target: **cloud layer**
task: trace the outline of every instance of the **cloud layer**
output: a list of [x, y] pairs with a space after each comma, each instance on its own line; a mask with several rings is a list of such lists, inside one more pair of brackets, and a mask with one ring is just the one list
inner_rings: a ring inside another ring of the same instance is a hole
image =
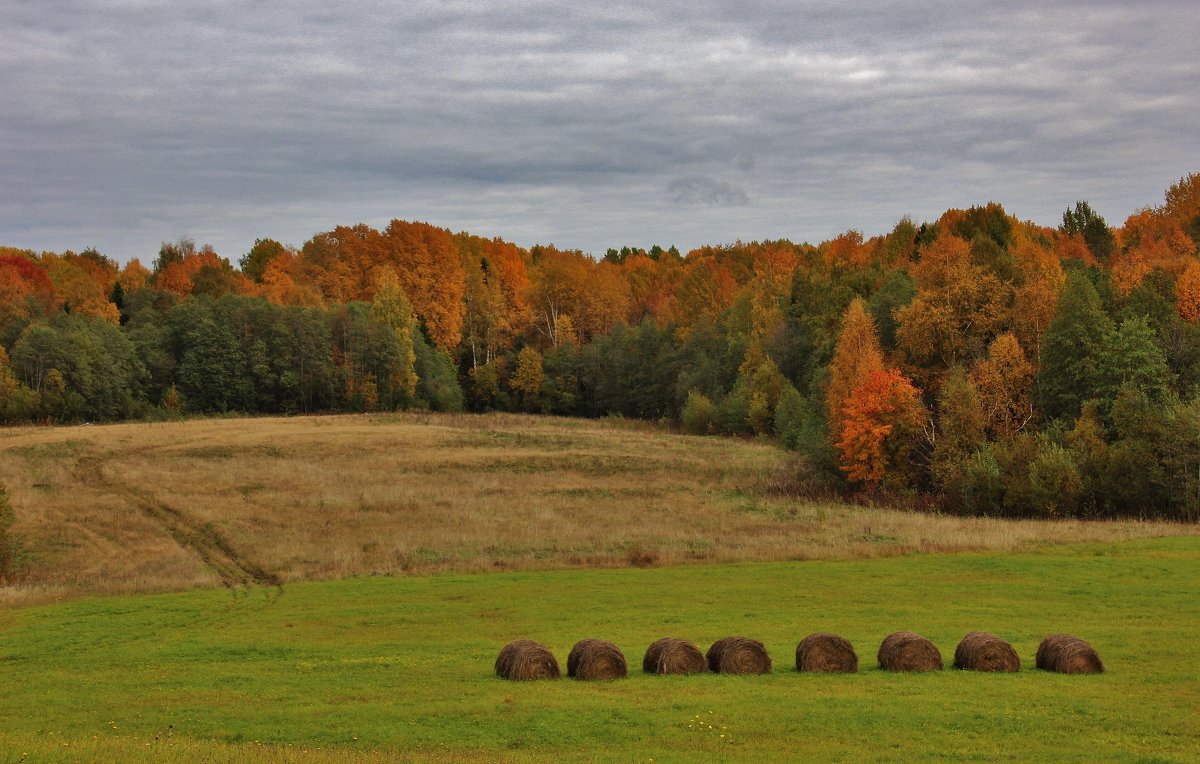
[[260, 236], [296, 244], [336, 224], [420, 218], [448, 228], [600, 252], [627, 244], [690, 247], [742, 239], [820, 240], [855, 226], [869, 235], [887, 230], [904, 214], [930, 219], [946, 208], [995, 200], [1022, 217], [1053, 225], [1066, 206], [1083, 197], [1116, 225], [1185, 172], [1200, 170], [1200, 61], [1193, 52], [1200, 7], [1191, 2], [959, 3], [771, 2], [661, 2], [653, 12], [633, 3], [494, 2], [320, 2], [13, 0], [0, 6], [5, 45], [0, 47], [0, 243], [39, 249], [95, 247], [119, 259], [152, 258], [161, 241], [189, 235], [235, 260]]

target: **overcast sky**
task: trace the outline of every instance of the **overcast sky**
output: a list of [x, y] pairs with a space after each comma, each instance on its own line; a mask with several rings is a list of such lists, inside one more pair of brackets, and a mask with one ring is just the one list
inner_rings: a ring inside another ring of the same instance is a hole
[[1200, 167], [1200, 2], [926, 2], [559, 2], [168, 0], [3, 0], [0, 4], [0, 244], [58, 251], [93, 246], [119, 260], [153, 260], [160, 242], [188, 236], [237, 261], [260, 236], [296, 245], [338, 224], [409, 219], [529, 245], [540, 242], [602, 254], [608, 246], [695, 245], [772, 238], [817, 242], [854, 227], [869, 235], [886, 232], [906, 213], [919, 223], [952, 208], [995, 200], [1023, 219], [1056, 226], [1065, 207], [1085, 198], [1115, 226], [1139, 207], [1160, 203], [1166, 186]]

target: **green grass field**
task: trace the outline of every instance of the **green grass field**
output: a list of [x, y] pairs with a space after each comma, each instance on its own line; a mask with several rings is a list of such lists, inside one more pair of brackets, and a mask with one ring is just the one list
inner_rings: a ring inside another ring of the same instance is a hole
[[[1200, 758], [1200, 639], [1200, 538], [1183, 537], [1049, 548], [1017, 554], [920, 555], [885, 559], [350, 579], [252, 589], [90, 599], [0, 611], [0, 761], [179, 760], [183, 761], [582, 760], [627, 761], [868, 760], [1064, 760], [1193, 761]], [[611, 639], [623, 648], [632, 668], [630, 678], [609, 683], [555, 682], [509, 683], [491, 674], [496, 653], [507, 640], [523, 636], [547, 643], [563, 663], [573, 641], [590, 635]], [[968, 630], [992, 630], [1013, 642], [1024, 663], [1018, 675], [986, 675], [950, 670], [928, 675], [894, 675], [878, 670], [874, 654], [883, 635], [908, 628], [932, 638], [949, 664], [956, 643]], [[686, 636], [702, 646], [732, 633], [764, 640], [775, 662], [775, 674], [763, 677], [659, 677], [640, 674], [641, 652], [658, 636]], [[1090, 639], [1109, 669], [1100, 676], [1059, 676], [1033, 669], [1033, 655], [1042, 636], [1060, 630]], [[800, 675], [794, 671], [795, 643], [817, 629], [841, 633], [855, 644], [863, 671], [856, 676]]]

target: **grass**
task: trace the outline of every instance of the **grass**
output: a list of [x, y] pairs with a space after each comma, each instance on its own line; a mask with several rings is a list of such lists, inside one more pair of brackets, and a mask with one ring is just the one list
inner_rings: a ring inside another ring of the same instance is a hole
[[[1196, 584], [1200, 538], [1180, 537], [1047, 548], [1012, 554], [985, 552], [828, 561], [377, 577], [243, 589], [90, 598], [0, 611], [0, 760], [221, 761], [563, 761], [954, 760], [1195, 761], [1200, 755], [1200, 644], [1193, 634], [1200, 615]], [[550, 682], [508, 683], [491, 675], [492, 663], [504, 642], [522, 636], [545, 642], [563, 662], [573, 641], [593, 635], [614, 640], [636, 668], [647, 645], [659, 636], [683, 635], [703, 646], [732, 633], [762, 639], [775, 660], [776, 673], [762, 677], [653, 677], [634, 671], [628, 679], [609, 683]], [[910, 628], [934, 640], [948, 661], [959, 638], [975, 628], [997, 632], [1014, 643], [1025, 665], [1017, 675], [987, 675], [949, 670], [925, 675], [894, 675], [875, 669], [874, 653], [883, 635]], [[1091, 640], [1109, 669], [1103, 676], [1061, 676], [1034, 670], [1031, 659], [1042, 636], [1060, 630]], [[799, 675], [791, 669], [796, 642], [816, 629], [849, 637], [860, 654], [861, 674], [845, 676]]]
[[501, 571], [883, 557], [923, 552], [1029, 549], [1048, 544], [1198, 533], [1195, 525], [1139, 522], [1015, 521], [953, 517], [795, 500], [771, 488], [787, 481], [788, 455], [768, 442], [682, 436], [639, 423], [502, 415], [394, 415], [200, 420], [171, 423], [0, 429], [0, 480], [7, 484], [17, 515], [15, 530], [33, 561], [21, 586], [0, 587], [0, 605], [43, 602], [81, 594], [156, 592], [248, 583], [272, 584], [376, 574]]

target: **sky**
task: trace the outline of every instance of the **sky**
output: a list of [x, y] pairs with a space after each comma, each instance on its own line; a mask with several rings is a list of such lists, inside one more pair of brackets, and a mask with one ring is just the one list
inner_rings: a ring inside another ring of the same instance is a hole
[[260, 237], [296, 246], [333, 226], [418, 219], [456, 231], [603, 254], [608, 247], [675, 245], [685, 252], [699, 245], [770, 239], [818, 242], [854, 228], [869, 236], [888, 232], [901, 217], [934, 221], [945, 209], [995, 201], [1020, 218], [1051, 226], [1080, 198], [1117, 226], [1139, 208], [1159, 204], [1167, 186], [1200, 167], [1200, 4], [1191, 0], [1123, 2], [926, 1], [628, 2], [268, 0], [2, 0], [0, 21], [0, 245], [56, 251], [94, 247], [117, 260], [153, 261], [161, 242], [188, 237], [237, 262]]

